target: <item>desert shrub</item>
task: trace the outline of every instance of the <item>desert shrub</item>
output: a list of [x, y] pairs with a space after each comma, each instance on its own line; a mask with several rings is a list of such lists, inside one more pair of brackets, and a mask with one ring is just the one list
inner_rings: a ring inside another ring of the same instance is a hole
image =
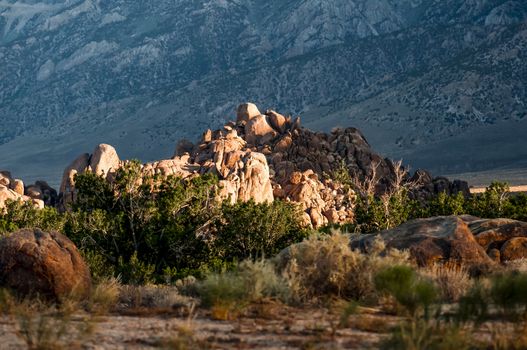
[[110, 263], [106, 257], [99, 253], [95, 251], [89, 250], [81, 250], [82, 255], [91, 272], [92, 280], [95, 283], [106, 280], [117, 275], [116, 272], [116, 268]]
[[461, 266], [444, 264], [435, 264], [419, 271], [420, 275], [427, 277], [435, 284], [440, 293], [442, 300], [450, 302], [457, 302], [462, 296], [466, 294], [472, 285], [472, 281], [468, 272], [467, 269]]
[[466, 201], [465, 195], [461, 191], [453, 195], [449, 195], [444, 192], [441, 192], [433, 198], [426, 204], [427, 208], [425, 216], [439, 216], [460, 215], [465, 213]]
[[518, 350], [527, 349], [527, 322], [514, 322], [513, 324], [501, 323], [495, 323], [489, 324], [488, 329], [490, 336], [490, 342], [480, 342], [481, 344], [480, 348], [487, 348], [495, 350]]
[[93, 319], [89, 317], [73, 317], [74, 313], [79, 310], [70, 307], [73, 304], [63, 303], [60, 305], [49, 305], [39, 300], [23, 300], [15, 303], [12, 307], [10, 315], [14, 321], [16, 329], [16, 333], [19, 338], [24, 341], [28, 349], [43, 350], [68, 349], [80, 347], [93, 333], [95, 324]]
[[508, 203], [505, 209], [504, 217], [510, 218], [523, 221], [527, 221], [527, 195], [523, 193], [517, 194], [508, 198]]
[[493, 277], [492, 279], [490, 291], [490, 299], [502, 312], [505, 315], [512, 318], [516, 318], [527, 315], [527, 274], [521, 273], [505, 273]]
[[123, 307], [126, 310], [143, 310], [148, 309], [153, 312], [167, 312], [174, 311], [174, 308], [179, 307], [187, 308], [189, 310], [194, 308], [195, 300], [187, 296], [180, 294], [179, 289], [173, 286], [161, 285], [146, 285], [142, 286], [132, 285], [124, 285], [119, 287], [119, 305]]
[[372, 193], [364, 197], [359, 197], [355, 210], [356, 229], [358, 232], [367, 233], [375, 232], [396, 227], [413, 218], [421, 216], [421, 210], [418, 202], [410, 198], [407, 191], [404, 187], [397, 190], [398, 191], [386, 193], [380, 196], [374, 196]]
[[274, 297], [283, 300], [288, 300], [289, 296], [289, 291], [286, 283], [284, 279], [276, 274], [274, 265], [270, 261], [262, 260], [256, 261], [248, 260], [243, 262], [234, 270], [218, 273], [214, 273], [209, 275], [197, 285], [197, 291], [203, 305], [212, 309], [214, 317], [222, 319], [228, 319], [234, 317], [250, 303], [266, 297]]
[[215, 259], [203, 233], [208, 223], [216, 218], [219, 212], [215, 206], [215, 186], [217, 179], [212, 176], [202, 176], [187, 180], [171, 177], [161, 180], [155, 177], [142, 177], [139, 162], [130, 162], [116, 172], [115, 177], [111, 182], [91, 173], [76, 175], [76, 187], [78, 194], [78, 199], [73, 206], [65, 226], [65, 233], [84, 251], [90, 265], [98, 275], [105, 277], [104, 270], [121, 276], [124, 283], [143, 283], [163, 280], [168, 270], [172, 277], [189, 274], [206, 266]]
[[127, 262], [121, 257], [119, 258], [117, 270], [119, 277], [126, 281], [130, 284], [135, 285], [141, 285], [153, 283], [154, 281], [155, 266], [147, 263], [138, 259], [137, 252], [134, 253]]
[[98, 314], [102, 314], [106, 313], [114, 308], [119, 300], [120, 290], [121, 285], [117, 279], [113, 278], [105, 278], [107, 279], [102, 279], [96, 284], [92, 290], [87, 307], [89, 311], [94, 312]]
[[488, 289], [484, 282], [486, 281], [477, 281], [468, 291], [465, 295], [461, 297], [458, 304], [458, 308], [455, 313], [455, 318], [458, 323], [475, 322], [473, 323], [479, 324], [487, 319], [489, 314], [489, 302]]
[[467, 204], [467, 212], [478, 217], [491, 218], [505, 217], [506, 211], [511, 211], [508, 209], [509, 203], [510, 191], [508, 183], [498, 182], [494, 182], [488, 187], [487, 187], [484, 193], [473, 196]]
[[429, 313], [431, 305], [436, 301], [438, 292], [433, 284], [430, 280], [421, 278], [411, 266], [404, 265], [392, 266], [379, 271], [375, 276], [374, 280], [376, 289], [381, 293], [385, 293], [393, 297], [398, 303], [410, 315], [414, 317], [419, 313], [423, 312], [425, 319], [429, 319]]
[[32, 203], [28, 202], [7, 200], [5, 211], [0, 211], [0, 235], [1, 235], [13, 232], [23, 228], [39, 228], [45, 231], [62, 231], [65, 220], [64, 216], [59, 213], [55, 208], [47, 207], [43, 209], [37, 209]]
[[319, 297], [336, 296], [357, 300], [375, 299], [374, 277], [377, 272], [388, 266], [407, 263], [409, 258], [409, 254], [394, 250], [390, 250], [384, 254], [385, 247], [382, 241], [378, 240], [367, 255], [351, 249], [349, 243], [349, 237], [339, 232], [335, 232], [330, 235], [313, 236], [301, 243], [290, 247], [276, 258], [280, 269], [286, 277], [291, 290], [293, 299], [297, 301], [304, 301]]
[[380, 349], [393, 350], [461, 350], [473, 348], [470, 330], [461, 328], [457, 325], [450, 323], [435, 322], [422, 319], [416, 320], [407, 320], [402, 322], [399, 326], [395, 327], [389, 337], [381, 343]]
[[229, 261], [253, 258], [272, 257], [291, 244], [299, 242], [307, 236], [306, 231], [301, 225], [300, 220], [301, 216], [300, 209], [293, 204], [278, 200], [268, 203], [256, 204], [253, 200], [246, 202], [239, 202], [235, 204], [224, 203], [222, 207], [222, 214], [221, 219], [217, 226], [217, 235], [215, 243], [215, 252]]

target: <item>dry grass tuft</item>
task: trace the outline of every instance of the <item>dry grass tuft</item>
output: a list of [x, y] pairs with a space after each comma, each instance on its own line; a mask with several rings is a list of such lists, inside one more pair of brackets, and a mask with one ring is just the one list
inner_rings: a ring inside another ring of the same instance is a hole
[[63, 303], [59, 305], [49, 305], [37, 299], [19, 301], [11, 305], [10, 316], [13, 320], [15, 324], [17, 336], [25, 342], [28, 349], [43, 350], [71, 349], [80, 347], [93, 333], [95, 328], [95, 321], [89, 316], [82, 313], [82, 311], [76, 308], [74, 303]]
[[108, 278], [106, 279], [102, 279], [95, 287], [92, 292], [91, 297], [88, 304], [88, 310], [97, 314], [105, 314], [114, 309], [119, 301], [121, 287], [120, 283], [117, 279], [113, 278]]
[[420, 275], [428, 278], [433, 281], [440, 292], [443, 300], [451, 302], [457, 302], [461, 297], [465, 295], [472, 286], [473, 282], [467, 269], [461, 266], [450, 264], [435, 264], [435, 265], [419, 270]]
[[126, 285], [120, 287], [119, 304], [119, 313], [122, 314], [140, 316], [152, 316], [166, 314], [172, 314], [178, 316], [188, 316], [193, 309], [196, 303], [195, 299], [180, 294], [177, 288], [173, 286], [157, 285], [138, 286]]
[[211, 309], [212, 317], [216, 319], [224, 320], [237, 318], [250, 304], [268, 297], [283, 300], [289, 300], [289, 291], [286, 283], [281, 277], [276, 274], [274, 265], [270, 261], [262, 260], [257, 262], [245, 261], [240, 264], [236, 270], [217, 274], [211, 274], [197, 285], [197, 291], [201, 298], [202, 305]]

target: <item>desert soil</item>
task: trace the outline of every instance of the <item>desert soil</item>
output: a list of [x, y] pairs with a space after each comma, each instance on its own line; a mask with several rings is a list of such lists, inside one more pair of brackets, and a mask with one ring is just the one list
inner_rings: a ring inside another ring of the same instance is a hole
[[[338, 325], [342, 314], [323, 308], [304, 309], [293, 308], [281, 305], [265, 305], [255, 308], [250, 314], [233, 321], [223, 321], [213, 320], [208, 312], [201, 310], [192, 316], [180, 317], [165, 315], [138, 315], [134, 316], [112, 315], [98, 317], [94, 325], [94, 332], [82, 339], [80, 349], [152, 349], [156, 348], [179, 349], [178, 342], [186, 342], [188, 349], [361, 349], [376, 348], [391, 327], [397, 324], [398, 319], [393, 316], [387, 316], [375, 310], [367, 310], [360, 315], [352, 315], [346, 325]], [[0, 321], [0, 347], [7, 349], [26, 349], [25, 343], [16, 333], [18, 325], [14, 319], [3, 317]], [[75, 322], [82, 322], [83, 316], [78, 315]], [[66, 345], [66, 348], [73, 348], [74, 342]]]

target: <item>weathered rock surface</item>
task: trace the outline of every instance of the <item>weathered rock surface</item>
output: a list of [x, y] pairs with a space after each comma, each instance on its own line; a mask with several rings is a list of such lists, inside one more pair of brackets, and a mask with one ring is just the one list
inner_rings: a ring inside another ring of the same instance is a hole
[[496, 249], [501, 249], [501, 246], [507, 241], [516, 237], [527, 237], [527, 223], [509, 219], [489, 219], [485, 220], [480, 220], [470, 223], [470, 227], [475, 236], [476, 241], [487, 250], [495, 248]]
[[382, 232], [378, 234], [368, 235], [352, 242], [352, 247], [367, 250], [375, 238], [380, 235], [385, 242], [387, 248], [403, 249], [408, 250], [420, 266], [428, 266], [438, 263], [446, 263], [446, 262], [468, 266], [485, 267], [493, 263], [483, 248], [478, 244], [468, 226], [466, 222], [474, 219], [470, 217], [461, 217], [451, 216], [449, 217], [437, 217], [410, 221], [396, 228]]
[[75, 246], [67, 237], [55, 232], [48, 233], [37, 229], [24, 229], [0, 240], [0, 286], [12, 289], [21, 295], [38, 294], [49, 298], [58, 299], [74, 293], [81, 297], [86, 297], [90, 294], [91, 284], [90, 271]]
[[106, 144], [100, 144], [94, 150], [90, 159], [90, 166], [93, 172], [98, 175], [107, 177], [110, 173], [114, 172], [119, 168], [120, 164], [120, 160], [114, 147]]
[[459, 216], [437, 217], [413, 220], [393, 229], [381, 232], [377, 234], [365, 235], [352, 240], [351, 247], [367, 251], [376, 236], [382, 237], [386, 244], [387, 248], [406, 249], [412, 254], [418, 264], [425, 266], [441, 262], [446, 262], [481, 268], [487, 267], [496, 262], [504, 262], [523, 258], [527, 258], [527, 223], [508, 219], [481, 219], [471, 216]]
[[252, 103], [245, 103], [240, 105], [239, 105], [237, 109], [237, 123], [241, 123], [244, 122], [246, 123], [253, 118], [257, 116], [262, 115], [261, 114], [256, 105]]
[[502, 246], [500, 250], [500, 257], [503, 262], [522, 259], [527, 257], [527, 237], [514, 237], [505, 242]]

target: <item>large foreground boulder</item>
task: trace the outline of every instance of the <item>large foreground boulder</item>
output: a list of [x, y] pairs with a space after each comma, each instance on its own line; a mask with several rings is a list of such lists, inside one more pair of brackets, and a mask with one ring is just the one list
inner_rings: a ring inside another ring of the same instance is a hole
[[467, 223], [478, 219], [470, 216], [449, 216], [412, 220], [396, 228], [384, 231], [377, 234], [366, 235], [351, 242], [352, 248], [359, 248], [367, 252], [376, 237], [380, 236], [385, 242], [387, 248], [393, 248], [401, 250], [408, 250], [419, 266], [428, 266], [438, 263], [448, 263], [480, 269], [486, 269], [494, 263], [486, 253], [484, 248], [476, 241]]
[[90, 271], [76, 247], [68, 238], [59, 233], [53, 232], [49, 233], [36, 229], [24, 229], [0, 240], [0, 287], [7, 287], [22, 295], [38, 295], [57, 300], [72, 295], [80, 297], [86, 297], [90, 294], [91, 284]]

